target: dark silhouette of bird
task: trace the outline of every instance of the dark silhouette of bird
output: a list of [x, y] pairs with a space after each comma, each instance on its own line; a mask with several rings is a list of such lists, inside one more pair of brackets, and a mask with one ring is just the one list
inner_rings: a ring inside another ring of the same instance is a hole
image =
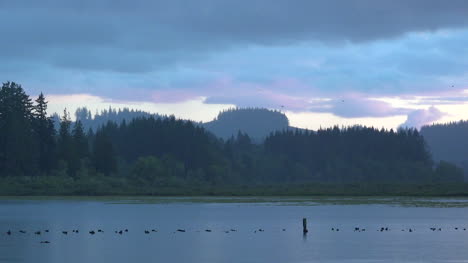
[[68, 231], [62, 231], [63, 234], [67, 235], [68, 233]]
[[178, 232], [186, 232], [186, 230], [184, 229], [177, 229]]
[[208, 229], [206, 229], [205, 232], [212, 232], [212, 230]]
[[339, 231], [339, 228], [337, 228], [336, 231]]
[[230, 229], [231, 232], [236, 232], [238, 230], [234, 229]]
[[458, 230], [458, 227], [455, 227], [455, 230]]
[[11, 235], [12, 234], [10, 230], [9, 229], [6, 233], [7, 235]]
[[49, 244], [51, 242], [47, 241], [42, 241], [39, 243], [45, 244]]
[[36, 230], [35, 235], [41, 235], [41, 231], [37, 231]]
[[151, 232], [147, 230], [144, 231], [145, 234], [149, 234]]
[[24, 230], [19, 230], [20, 233], [25, 234], [27, 232]]
[[355, 227], [354, 231], [359, 231], [361, 229], [359, 227]]
[[257, 230], [260, 232], [264, 232], [264, 230], [262, 229]]
[[333, 228], [330, 230], [335, 231], [335, 229]]
[[100, 229], [98, 229], [98, 232], [103, 233], [104, 231]]
[[96, 232], [94, 230], [92, 230], [88, 232], [90, 233], [88, 234], [94, 235]]
[[49, 231], [47, 228], [44, 232], [48, 233]]
[[159, 232], [155, 229], [150, 230], [153, 232]]
[[121, 235], [122, 235], [123, 231], [121, 229], [118, 233]]
[[123, 231], [128, 232], [128, 229], [126, 229]]
[[413, 232], [413, 231], [410, 227], [409, 232]]
[[282, 229], [282, 231], [286, 231], [286, 229]]

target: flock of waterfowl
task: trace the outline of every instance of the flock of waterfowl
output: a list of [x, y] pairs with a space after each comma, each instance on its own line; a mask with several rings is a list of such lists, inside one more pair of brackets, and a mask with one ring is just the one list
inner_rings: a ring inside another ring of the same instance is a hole
[[[46, 233], [51, 233], [48, 229], [44, 230], [32, 231], [33, 234], [39, 236]], [[92, 230], [88, 231], [88, 235], [94, 235], [99, 233], [103, 234], [104, 232], [101, 228], [96, 230]], [[123, 229], [119, 230], [114, 230], [114, 234], [122, 235], [130, 231], [127, 229]], [[156, 233], [159, 231], [156, 229], [146, 229], [142, 232], [147, 235], [152, 233]], [[379, 227], [376, 231], [381, 232], [385, 232], [392, 230], [388, 227]], [[355, 232], [365, 232], [366, 228], [356, 227], [352, 230]], [[14, 235], [14, 231], [9, 230], [5, 232], [4, 231], [4, 235], [10, 236]], [[431, 227], [429, 230], [434, 232], [438, 231], [442, 231], [442, 228]], [[416, 230], [412, 228], [405, 228], [400, 231], [414, 232]], [[28, 231], [22, 229], [15, 232], [21, 234], [28, 234]], [[237, 232], [237, 229], [230, 229], [228, 230], [223, 230], [224, 233]], [[188, 232], [184, 229], [177, 229], [171, 233], [179, 232], [183, 233]], [[453, 230], [460, 231], [466, 231], [466, 228], [454, 227]], [[263, 228], [253, 230], [253, 233], [262, 232], [266, 232]], [[202, 232], [200, 231], [209, 232], [213, 232], [213, 229], [207, 229], [203, 230], [197, 230], [194, 232]], [[339, 232], [341, 228], [332, 227], [331, 231], [335, 232]], [[77, 229], [72, 229], [71, 233], [77, 234], [81, 232]], [[70, 231], [61, 231], [61, 234], [68, 235]], [[49, 244], [51, 241], [40, 241], [40, 243], [45, 244]], [[283, 227], [282, 231], [287, 231]]]

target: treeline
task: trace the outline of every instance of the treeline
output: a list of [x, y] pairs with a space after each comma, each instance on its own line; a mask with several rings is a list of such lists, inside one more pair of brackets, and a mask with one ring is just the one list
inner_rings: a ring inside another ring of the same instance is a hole
[[462, 182], [463, 176], [460, 169], [447, 162], [434, 164], [421, 135], [415, 130], [382, 130], [360, 127], [322, 129], [318, 131], [286, 130], [269, 135], [262, 144], [254, 144], [248, 135], [240, 133], [226, 140], [219, 139], [203, 128], [191, 122], [170, 117], [144, 116], [120, 123], [108, 122], [95, 131], [91, 129], [85, 130], [81, 121], [72, 122], [66, 110], [60, 118], [58, 130], [54, 129], [54, 121], [47, 114], [47, 103], [43, 93], [33, 102], [18, 83], [4, 83], [0, 91], [0, 194], [178, 194], [197, 193], [197, 189], [225, 189], [229, 188], [238, 189], [242, 186], [256, 187], [289, 185], [293, 188], [303, 184], [338, 184], [363, 183], [367, 185], [378, 184], [434, 184]]
[[[91, 111], [86, 107], [81, 107], [77, 109], [74, 114], [77, 121], [80, 121], [85, 131], [91, 130], [96, 131], [100, 127], [110, 122], [114, 122], [118, 124], [122, 123], [124, 121], [129, 121], [135, 118], [144, 117], [165, 117], [157, 114], [153, 114], [139, 110], [129, 109], [130, 108], [116, 109], [109, 106], [109, 108], [100, 111], [96, 111], [93, 116]], [[56, 129], [60, 128], [59, 127], [61, 117], [56, 112], [51, 116], [54, 121]]]
[[465, 169], [465, 174], [468, 175], [468, 121], [461, 121], [444, 124], [436, 124], [428, 126], [423, 126], [421, 129], [421, 133], [424, 137], [433, 155], [434, 160], [438, 161], [441, 160], [452, 162]]

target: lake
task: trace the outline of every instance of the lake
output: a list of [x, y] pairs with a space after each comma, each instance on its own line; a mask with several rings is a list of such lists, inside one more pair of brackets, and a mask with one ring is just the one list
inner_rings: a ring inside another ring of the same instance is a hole
[[[0, 262], [113, 262], [217, 262], [388, 262], [468, 262], [468, 199], [406, 198], [339, 198], [333, 197], [311, 198], [206, 198], [82, 198], [0, 199]], [[302, 232], [302, 217], [308, 218], [309, 232], [305, 237]], [[388, 231], [380, 231], [382, 227], [388, 227]], [[355, 231], [356, 226], [362, 229], [366, 231]], [[114, 233], [122, 229], [122, 234]], [[186, 232], [177, 232], [178, 228]], [[71, 230], [80, 230], [76, 234]], [[36, 236], [35, 231], [42, 231]]]

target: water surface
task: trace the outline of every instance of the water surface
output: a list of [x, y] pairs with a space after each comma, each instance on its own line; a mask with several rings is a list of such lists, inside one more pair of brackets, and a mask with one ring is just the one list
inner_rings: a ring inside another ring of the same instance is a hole
[[[0, 199], [0, 262], [219, 262], [468, 262], [468, 229], [468, 206], [468, 199], [406, 198], [266, 198], [105, 198], [101, 199], [83, 198]], [[306, 237], [302, 233], [302, 217], [308, 218], [310, 232]], [[101, 229], [105, 232], [90, 235], [88, 231]], [[114, 232], [125, 229], [130, 231], [121, 235]], [[354, 232], [355, 227], [365, 228], [364, 232]], [[388, 227], [389, 231], [379, 232], [380, 227]], [[145, 235], [144, 231], [153, 229], [158, 230]], [[430, 231], [431, 227], [441, 228], [441, 231]], [[79, 234], [72, 233], [72, 229], [79, 229]], [[9, 230], [13, 231], [11, 236], [4, 234]], [[18, 230], [26, 230], [27, 234], [20, 234]], [[338, 233], [331, 228], [340, 228]], [[41, 236], [33, 233], [40, 230]], [[182, 228], [187, 232], [176, 232]], [[67, 236], [61, 233], [69, 230]], [[48, 240], [50, 244], [39, 243]], [[46, 228], [50, 233], [43, 233]]]

